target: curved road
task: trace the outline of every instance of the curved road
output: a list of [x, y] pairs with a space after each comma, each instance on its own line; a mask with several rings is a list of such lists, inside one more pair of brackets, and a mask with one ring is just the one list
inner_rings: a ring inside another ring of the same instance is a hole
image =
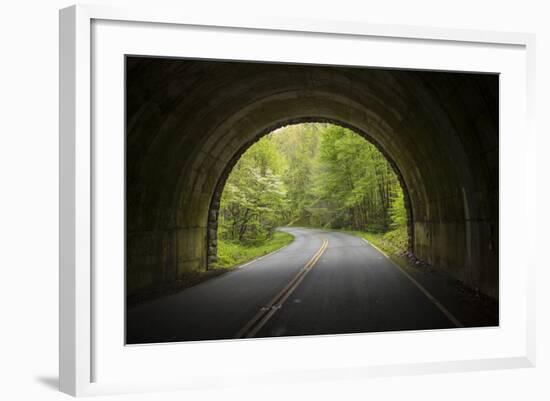
[[236, 338], [328, 334], [448, 328], [457, 327], [457, 322], [445, 312], [445, 308], [427, 294], [378, 250], [360, 238], [345, 233], [301, 228], [283, 228], [296, 237], [294, 242], [277, 252], [178, 293], [134, 307], [127, 312], [127, 343], [131, 344]]

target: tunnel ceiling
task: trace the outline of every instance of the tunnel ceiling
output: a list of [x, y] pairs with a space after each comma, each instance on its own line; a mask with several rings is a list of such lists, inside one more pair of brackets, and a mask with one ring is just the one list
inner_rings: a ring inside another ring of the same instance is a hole
[[355, 129], [380, 148], [397, 170], [409, 195], [412, 224], [412, 249], [417, 256], [450, 273], [460, 280], [493, 296], [498, 294], [498, 75], [317, 66], [127, 57], [127, 212], [128, 268], [140, 273], [141, 280], [135, 288], [159, 280], [171, 280], [183, 271], [204, 269], [207, 265], [209, 220], [216, 214], [216, 196], [220, 183], [240, 154], [262, 135], [289, 123], [305, 121], [331, 121]]

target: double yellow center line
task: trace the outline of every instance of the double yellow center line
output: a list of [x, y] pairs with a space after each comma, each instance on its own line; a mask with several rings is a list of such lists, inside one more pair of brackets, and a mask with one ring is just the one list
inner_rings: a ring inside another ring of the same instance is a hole
[[250, 338], [255, 336], [259, 331], [284, 303], [300, 284], [307, 274], [316, 264], [328, 246], [328, 240], [324, 239], [320, 248], [313, 256], [282, 290], [277, 293], [266, 306], [262, 307], [254, 317], [240, 330], [236, 334], [233, 338]]

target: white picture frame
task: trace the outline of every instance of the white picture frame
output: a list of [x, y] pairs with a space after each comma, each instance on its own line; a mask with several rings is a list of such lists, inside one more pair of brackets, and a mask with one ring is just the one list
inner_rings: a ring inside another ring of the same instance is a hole
[[[521, 33], [491, 32], [406, 26], [377, 25], [359, 22], [282, 19], [244, 16], [240, 19], [219, 19], [206, 15], [187, 15], [184, 11], [158, 9], [154, 7], [130, 8], [114, 8], [103, 6], [79, 5], [60, 10], [60, 390], [73, 395], [85, 395], [198, 388], [249, 383], [260, 384], [276, 375], [281, 381], [308, 380], [324, 380], [329, 372], [332, 378], [378, 376], [535, 366], [534, 275], [535, 261], [529, 256], [523, 260], [521, 276], [511, 277], [506, 269], [501, 284], [501, 312], [509, 312], [508, 298], [522, 299], [512, 314], [497, 328], [443, 333], [423, 332], [403, 334], [403, 339], [422, 342], [422, 336], [431, 336], [442, 345], [447, 341], [483, 341], [496, 343], [495, 348], [483, 353], [480, 347], [461, 358], [419, 359], [412, 354], [398, 361], [382, 353], [368, 361], [360, 354], [339, 359], [337, 350], [349, 343], [356, 347], [373, 342], [395, 341], [396, 333], [329, 337], [321, 339], [310, 338], [299, 343], [292, 339], [233, 342], [205, 342], [186, 347], [191, 362], [201, 366], [198, 354], [215, 352], [228, 358], [244, 356], [238, 377], [221, 378], [215, 371], [182, 368], [186, 374], [154, 377], [146, 372], [143, 377], [133, 376], [138, 370], [120, 369], [118, 362], [133, 365], [142, 358], [147, 363], [164, 361], [174, 344], [127, 349], [121, 342], [121, 356], [129, 360], [109, 360], [118, 371], [124, 370], [126, 375], [109, 374], [103, 380], [100, 366], [109, 358], [103, 340], [112, 334], [96, 327], [104, 317], [94, 295], [106, 276], [95, 271], [104, 256], [95, 253], [94, 242], [99, 230], [95, 192], [102, 183], [95, 178], [102, 159], [98, 153], [113, 148], [111, 158], [124, 157], [115, 144], [110, 148], [95, 141], [92, 126], [100, 126], [92, 98], [94, 89], [93, 76], [103, 66], [95, 59], [103, 50], [121, 52], [119, 44], [138, 40], [139, 30], [148, 29], [150, 41], [141, 40], [141, 54], [173, 56], [168, 48], [155, 53], [155, 35], [167, 35], [170, 29], [192, 27], [227, 35], [231, 32], [245, 35], [270, 34], [276, 43], [278, 34], [319, 39], [337, 37], [347, 40], [374, 40], [383, 38], [386, 42], [412, 41], [419, 45], [455, 46], [454, 51], [501, 49], [513, 63], [517, 71], [510, 70], [510, 89], [515, 87], [522, 96], [506, 107], [522, 107], [509, 123], [521, 131], [521, 147], [511, 135], [501, 145], [501, 167], [506, 159], [506, 150], [512, 148], [520, 155], [522, 163], [513, 176], [501, 169], [501, 182], [522, 180], [526, 191], [508, 197], [500, 216], [515, 227], [522, 222], [504, 213], [508, 210], [520, 210], [526, 221], [535, 222], [536, 211], [529, 203], [529, 197], [534, 198], [534, 159], [535, 135], [532, 126], [534, 106], [534, 35]], [[286, 369], [282, 365], [245, 367], [258, 352], [272, 352], [274, 356], [289, 349], [295, 352], [297, 343], [309, 352], [322, 345], [327, 352], [323, 362]], [[124, 289], [116, 279], [106, 292], [111, 302], [121, 302]], [[375, 65], [421, 67], [406, 63], [406, 52]], [[247, 57], [230, 48], [219, 51], [220, 57], [240, 59]], [[437, 69], [453, 69], [450, 59], [441, 61]], [[112, 35], [112, 48], [106, 49], [105, 35]], [[528, 238], [519, 246], [530, 255]], [[113, 85], [118, 92], [124, 88]], [[94, 32], [100, 38], [94, 42]], [[503, 72], [493, 67], [491, 72]], [[511, 93], [506, 89], [501, 96]], [[115, 235], [124, 235], [115, 229]]]

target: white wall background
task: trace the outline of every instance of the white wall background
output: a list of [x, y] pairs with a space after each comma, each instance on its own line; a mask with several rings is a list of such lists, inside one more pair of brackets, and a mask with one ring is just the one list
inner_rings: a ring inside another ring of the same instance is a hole
[[[0, 398], [8, 400], [39, 400], [62, 399], [68, 397], [57, 392], [58, 182], [58, 9], [73, 4], [63, 0], [2, 1], [0, 8], [0, 139]], [[550, 35], [549, 12], [544, 1], [505, 2], [496, 0], [462, 0], [458, 1], [404, 0], [342, 0], [326, 2], [311, 0], [245, 1], [182, 0], [177, 1], [155, 0], [154, 4], [161, 7], [177, 4], [185, 9], [227, 15], [245, 13], [345, 20], [361, 20], [378, 23], [532, 32], [537, 34], [537, 70], [538, 192], [538, 228], [536, 233], [525, 233], [538, 242], [537, 303], [538, 364], [532, 369], [373, 379], [356, 382], [341, 381], [281, 387], [274, 383], [269, 388], [233, 389], [188, 394], [174, 393], [123, 396], [117, 397], [135, 400], [180, 399], [237, 400], [256, 399], [270, 400], [289, 399], [345, 400], [364, 399], [444, 399], [449, 400], [506, 399], [550, 400], [549, 380], [550, 376], [550, 320], [548, 287], [550, 283], [549, 245], [550, 237], [550, 192], [544, 184], [550, 181], [550, 125], [547, 118], [550, 101]], [[124, 0], [97, 0], [95, 3], [126, 4], [139, 2]]]

